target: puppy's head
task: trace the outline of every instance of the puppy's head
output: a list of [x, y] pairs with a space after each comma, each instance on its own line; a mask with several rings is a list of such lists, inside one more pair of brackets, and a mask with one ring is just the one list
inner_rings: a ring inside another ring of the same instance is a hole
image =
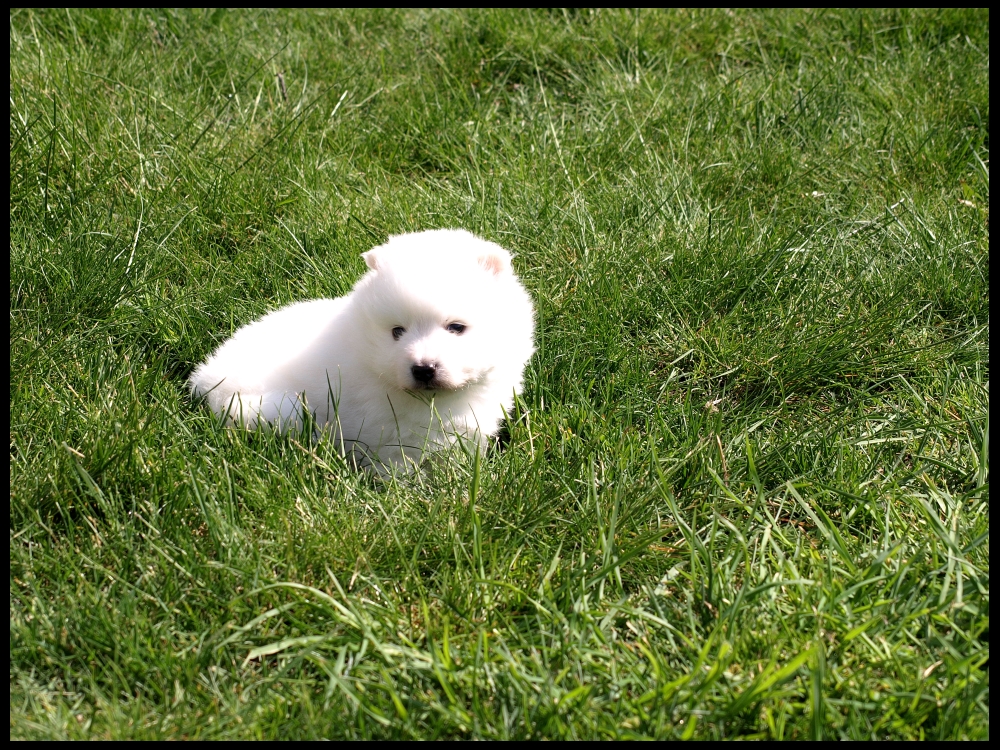
[[369, 351], [365, 358], [376, 376], [393, 388], [410, 391], [454, 391], [487, 381], [493, 371], [522, 367], [532, 349], [532, 308], [530, 299], [513, 274], [509, 253], [498, 245], [479, 239], [464, 230], [434, 230], [399, 236], [363, 255], [370, 270], [355, 288], [356, 302], [361, 307]]

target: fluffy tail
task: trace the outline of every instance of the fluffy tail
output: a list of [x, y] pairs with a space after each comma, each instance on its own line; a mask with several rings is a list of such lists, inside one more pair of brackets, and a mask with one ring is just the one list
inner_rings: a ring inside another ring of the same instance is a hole
[[193, 397], [204, 401], [215, 414], [225, 419], [229, 425], [252, 429], [265, 425], [281, 429], [299, 425], [302, 420], [303, 404], [298, 395], [274, 392], [263, 393], [239, 392], [227, 386], [226, 378], [217, 378], [202, 365], [191, 377], [189, 383]]

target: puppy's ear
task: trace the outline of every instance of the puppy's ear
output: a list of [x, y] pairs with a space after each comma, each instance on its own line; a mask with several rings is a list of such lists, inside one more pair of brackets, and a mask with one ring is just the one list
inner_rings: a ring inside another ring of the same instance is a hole
[[361, 254], [362, 257], [369, 269], [375, 271], [379, 270], [379, 262], [376, 250], [371, 250]]
[[498, 276], [503, 274], [512, 272], [511, 257], [509, 253], [498, 245], [490, 243], [491, 246], [479, 255], [478, 261], [481, 266], [494, 275]]

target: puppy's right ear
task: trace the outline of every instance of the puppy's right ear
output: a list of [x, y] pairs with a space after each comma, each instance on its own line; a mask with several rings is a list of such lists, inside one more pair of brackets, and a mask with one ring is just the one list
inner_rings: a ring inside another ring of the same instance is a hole
[[375, 271], [379, 270], [379, 265], [378, 256], [375, 249], [363, 253], [361, 255], [369, 269]]

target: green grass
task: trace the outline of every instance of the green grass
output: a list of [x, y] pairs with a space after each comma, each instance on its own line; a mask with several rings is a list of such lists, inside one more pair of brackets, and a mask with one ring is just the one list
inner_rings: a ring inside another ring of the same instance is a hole
[[[37, 12], [10, 15], [10, 733], [12, 737], [989, 738], [989, 11], [865, 12]], [[349, 470], [331, 442], [228, 432], [186, 396], [186, 374], [236, 327], [295, 299], [344, 294], [364, 270], [359, 254], [390, 234], [432, 227], [464, 227], [507, 246], [538, 307], [538, 348], [504, 445], [478, 457], [458, 455], [414, 478], [383, 483]]]

